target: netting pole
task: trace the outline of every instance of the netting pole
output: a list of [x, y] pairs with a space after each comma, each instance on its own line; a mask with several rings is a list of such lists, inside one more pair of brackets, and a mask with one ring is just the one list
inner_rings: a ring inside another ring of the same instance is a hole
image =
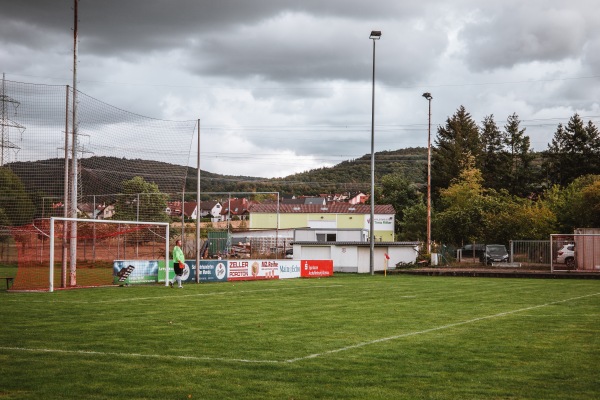
[[182, 245], [185, 249], [185, 241], [186, 243], [185, 236], [185, 212], [184, 208], [185, 204], [185, 181], [184, 184], [182, 192], [182, 196], [181, 201], [182, 199], [181, 206], [181, 218], [182, 234], [181, 232]]
[[553, 251], [553, 239], [554, 235], [552, 233], [550, 236], [550, 257], [551, 273], [554, 273], [554, 263], [553, 258], [554, 260]]
[[[96, 259], [96, 224], [93, 224], [92, 248], [92, 263], [95, 263]], [[97, 215], [96, 214], [96, 206], [97, 208], [96, 201], [96, 195], [94, 195], [93, 198], [93, 219], [98, 219]]]
[[170, 234], [169, 230], [170, 228], [170, 224], [166, 224], [165, 247], [165, 286], [168, 287], [169, 285], [169, 251], [170, 253], [169, 244], [169, 240]]
[[[69, 191], [69, 115], [69, 85], [66, 85], [65, 121], [64, 168], [63, 217], [68, 217]], [[61, 287], [66, 289], [67, 282], [66, 278], [67, 276], [67, 262], [68, 254], [67, 243], [68, 227], [67, 223], [63, 221], [62, 255], [61, 278]]]
[[200, 175], [200, 118], [197, 122], [198, 129], [197, 140], [198, 141], [197, 146], [197, 196], [196, 219], [196, 283], [199, 283], [200, 261], [200, 248], [201, 244], [200, 235], [201, 209], [201, 201], [200, 194], [201, 196]]
[[54, 290], [54, 284], [53, 286], [54, 276], [54, 219], [52, 216], [50, 219], [50, 247], [49, 256], [50, 262], [49, 260], [50, 265], [49, 266], [49, 292], [53, 292]]
[[[140, 193], [137, 193], [136, 214], [136, 221], [139, 221], [139, 217], [140, 201]], [[138, 257], [139, 253], [139, 242], [140, 241], [136, 240], [136, 245], [135, 252], [136, 258]], [[136, 234], [136, 239], [137, 237], [137, 232]]]

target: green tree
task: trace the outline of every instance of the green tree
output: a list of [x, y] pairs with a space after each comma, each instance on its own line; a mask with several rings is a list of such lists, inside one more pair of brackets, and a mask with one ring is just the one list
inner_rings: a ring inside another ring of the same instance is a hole
[[14, 226], [20, 226], [31, 222], [34, 214], [34, 206], [30, 198], [26, 192], [24, 186], [18, 176], [6, 167], [0, 167], [0, 209], [4, 211], [8, 224]]
[[488, 243], [494, 243], [507, 244], [511, 240], [547, 239], [548, 235], [555, 232], [556, 222], [556, 215], [546, 206], [540, 202], [535, 202], [528, 199], [510, 195], [505, 189], [499, 192], [490, 191], [485, 195], [483, 221], [483, 242]]
[[468, 243], [479, 242], [484, 239], [485, 192], [481, 171], [473, 166], [473, 158], [470, 156], [470, 164], [460, 172], [459, 177], [453, 181], [449, 187], [440, 191], [440, 210], [434, 216], [432, 230], [436, 232], [435, 238], [445, 243], [458, 246]]
[[571, 233], [577, 228], [583, 228], [596, 227], [600, 226], [600, 175], [586, 175], [578, 178], [565, 187], [555, 185], [543, 193], [543, 202], [553, 211], [556, 216], [557, 222], [557, 229], [559, 233]]
[[167, 207], [167, 195], [160, 192], [158, 185], [155, 183], [146, 182], [142, 177], [137, 176], [129, 180], [123, 182], [123, 193], [118, 198], [115, 204], [115, 214], [113, 218], [118, 220], [164, 222], [169, 222], [169, 217], [165, 211]]
[[579, 115], [575, 114], [569, 121], [566, 127], [561, 124], [559, 124], [552, 140], [544, 156], [544, 165], [548, 174], [548, 179], [551, 184], [558, 184], [564, 186], [581, 176], [588, 174], [600, 174], [600, 135], [596, 126], [590, 120], [586, 126]]
[[582, 189], [582, 201], [580, 204], [587, 209], [587, 221], [588, 227], [600, 227], [600, 176], [595, 176], [598, 178]]
[[396, 211], [396, 219], [401, 221], [404, 217], [404, 209], [412, 206], [423, 201], [423, 196], [418, 190], [415, 184], [411, 183], [402, 172], [397, 172], [395, 173], [386, 175], [382, 177], [376, 193], [376, 204], [391, 204]]
[[530, 148], [530, 138], [525, 135], [525, 128], [520, 129], [520, 120], [514, 112], [508, 119], [507, 123], [504, 128], [505, 132], [504, 138], [507, 149], [508, 167], [507, 172], [508, 176], [506, 188], [512, 194], [522, 196], [530, 194], [533, 189], [536, 176], [532, 164], [534, 157]]
[[426, 227], [427, 219], [427, 207], [425, 203], [420, 202], [411, 206], [404, 208], [402, 220], [397, 220], [398, 224], [398, 240], [403, 241], [426, 241], [427, 231]]
[[[435, 145], [432, 149], [432, 187], [437, 191], [449, 187], [453, 179], [458, 178], [465, 165], [465, 159], [471, 156], [478, 163], [480, 163], [482, 150], [481, 141], [479, 135], [479, 129], [469, 113], [468, 113], [462, 105], [453, 116], [446, 121], [446, 125], [438, 128]], [[479, 169], [480, 165], [474, 165]]]
[[504, 147], [507, 140], [506, 133], [501, 131], [494, 120], [493, 114], [485, 117], [482, 123], [480, 134], [483, 152], [481, 163], [480, 161], [482, 175], [487, 187], [498, 190], [502, 188], [506, 187], [508, 179], [507, 173], [510, 161]]

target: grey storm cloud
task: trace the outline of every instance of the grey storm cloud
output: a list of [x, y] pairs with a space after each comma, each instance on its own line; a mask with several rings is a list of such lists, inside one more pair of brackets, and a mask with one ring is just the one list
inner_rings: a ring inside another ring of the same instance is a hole
[[468, 23], [459, 36], [464, 40], [468, 65], [475, 70], [491, 70], [499, 68], [508, 68], [518, 64], [534, 62], [557, 61], [578, 57], [586, 48], [590, 41], [600, 36], [599, 21], [600, 13], [597, 3], [593, 1], [576, 1], [570, 2], [549, 1], [509, 2], [503, 3], [501, 7], [493, 7], [485, 13], [481, 13], [478, 20]]
[[[370, 2], [356, 0], [79, 0], [78, 89], [90, 96], [124, 110], [156, 118], [187, 120], [202, 117], [206, 144], [219, 163], [206, 158], [205, 170], [234, 175], [233, 167], [247, 175], [274, 174], [255, 159], [257, 169], [249, 171], [253, 163], [223, 163], [230, 153], [278, 154], [291, 166], [280, 174], [336, 163], [335, 153], [348, 159], [360, 157], [370, 151], [372, 41], [368, 38], [370, 30], [382, 30], [382, 39], [376, 42], [376, 151], [426, 145], [427, 104], [420, 94], [433, 93], [432, 121], [435, 130], [463, 104], [477, 122], [494, 113], [500, 126], [508, 115], [516, 113], [524, 124], [536, 150], [544, 150], [556, 127], [537, 120], [566, 121], [576, 112], [596, 122], [600, 120], [599, 86], [600, 80], [600, 8], [595, 0], [510, 0], [495, 2], [468, 0], [414, 2], [394, 0]], [[0, 65], [8, 80], [69, 85], [72, 77], [73, 0], [4, 1], [0, 15]]]

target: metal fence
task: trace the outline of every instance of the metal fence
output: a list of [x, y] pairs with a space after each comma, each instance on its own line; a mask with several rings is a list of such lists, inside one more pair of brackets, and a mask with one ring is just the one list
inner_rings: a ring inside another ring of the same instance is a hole
[[510, 263], [519, 263], [523, 266], [550, 267], [551, 262], [550, 241], [548, 240], [514, 240], [509, 243], [509, 247]]

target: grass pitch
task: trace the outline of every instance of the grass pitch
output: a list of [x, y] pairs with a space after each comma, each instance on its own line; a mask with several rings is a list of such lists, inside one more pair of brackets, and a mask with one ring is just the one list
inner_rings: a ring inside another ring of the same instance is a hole
[[182, 290], [161, 286], [119, 287], [37, 293], [0, 293], [2, 328], [0, 332], [0, 398], [155, 399], [312, 399], [316, 398], [371, 399], [585, 399], [600, 398], [600, 280], [557, 280], [464, 278], [336, 274], [333, 278], [260, 281], [188, 285]]

